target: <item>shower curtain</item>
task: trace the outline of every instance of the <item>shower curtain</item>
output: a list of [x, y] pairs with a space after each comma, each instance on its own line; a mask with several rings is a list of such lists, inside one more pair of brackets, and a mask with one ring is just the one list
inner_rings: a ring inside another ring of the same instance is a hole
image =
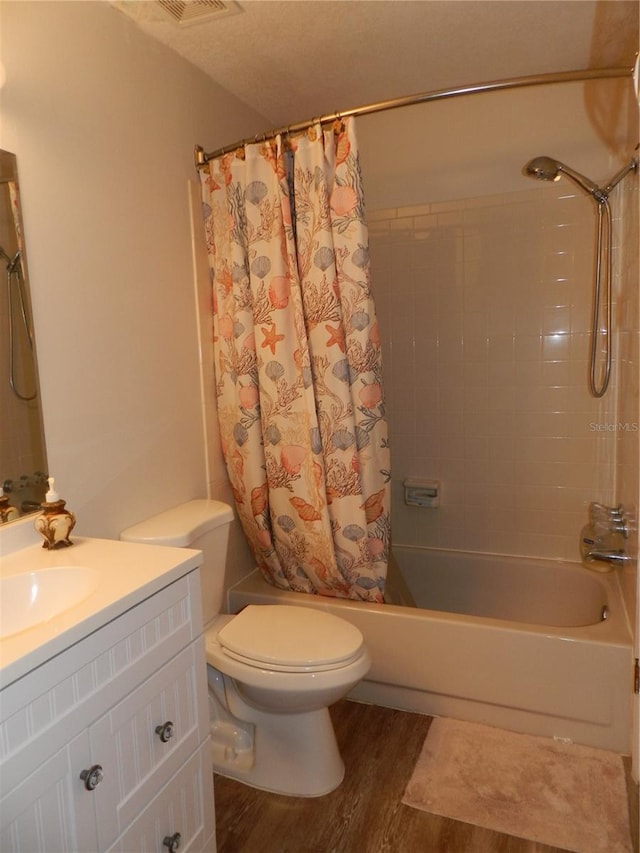
[[240, 521], [265, 579], [278, 587], [312, 593], [382, 602], [390, 538], [389, 453], [383, 390], [379, 333], [369, 283], [368, 237], [364, 221], [360, 170], [353, 121], [343, 120], [326, 130], [317, 123], [302, 136], [250, 144], [210, 162], [201, 173], [207, 242], [212, 271], [216, 389], [223, 451]]

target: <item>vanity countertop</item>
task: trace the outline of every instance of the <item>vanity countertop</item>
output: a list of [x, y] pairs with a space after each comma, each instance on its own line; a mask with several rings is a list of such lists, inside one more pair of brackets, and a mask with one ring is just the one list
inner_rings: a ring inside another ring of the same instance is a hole
[[97, 575], [97, 586], [84, 600], [44, 622], [0, 640], [0, 689], [5, 687], [25, 674], [200, 565], [202, 555], [200, 551], [181, 548], [131, 543], [121, 541], [74, 537], [74, 544], [70, 547], [52, 551], [35, 544], [10, 553], [0, 559], [0, 577], [5, 577], [52, 568], [81, 567], [92, 569]]

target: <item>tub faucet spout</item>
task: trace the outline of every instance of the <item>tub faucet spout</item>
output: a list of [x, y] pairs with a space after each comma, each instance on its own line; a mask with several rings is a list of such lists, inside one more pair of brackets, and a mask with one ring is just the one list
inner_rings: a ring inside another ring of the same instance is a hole
[[591, 504], [591, 521], [581, 531], [580, 551], [583, 565], [592, 570], [603, 572], [611, 571], [614, 566], [622, 566], [634, 559], [625, 552], [625, 541], [628, 535], [628, 528], [626, 519], [620, 510], [620, 523], [617, 518], [619, 511], [615, 510], [610, 511], [606, 519], [594, 512], [594, 508], [601, 505]]
[[592, 550], [588, 552], [584, 559], [584, 563], [599, 562], [603, 562], [618, 566], [624, 565], [634, 559], [629, 555], [628, 555], [621, 549], [615, 549], [617, 550], [605, 551]]

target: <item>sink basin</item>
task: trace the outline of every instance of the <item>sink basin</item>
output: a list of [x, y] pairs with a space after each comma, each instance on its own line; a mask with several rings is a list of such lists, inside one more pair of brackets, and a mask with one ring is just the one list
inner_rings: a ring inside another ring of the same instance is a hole
[[83, 567], [53, 567], [0, 578], [0, 638], [5, 638], [34, 627], [76, 606], [86, 599], [98, 586], [99, 573], [94, 569]]

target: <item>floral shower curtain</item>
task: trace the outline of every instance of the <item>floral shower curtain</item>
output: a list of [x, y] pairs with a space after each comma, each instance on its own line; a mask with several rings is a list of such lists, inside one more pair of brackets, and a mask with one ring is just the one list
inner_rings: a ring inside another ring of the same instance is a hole
[[369, 285], [368, 237], [364, 221], [359, 164], [353, 121], [345, 120], [324, 131], [318, 122], [304, 136], [252, 144], [212, 161], [202, 175], [207, 241], [213, 276], [214, 342], [217, 398], [223, 450], [239, 516], [262, 573], [269, 582], [284, 589], [382, 602], [389, 546], [389, 456], [382, 381], [379, 331]]

